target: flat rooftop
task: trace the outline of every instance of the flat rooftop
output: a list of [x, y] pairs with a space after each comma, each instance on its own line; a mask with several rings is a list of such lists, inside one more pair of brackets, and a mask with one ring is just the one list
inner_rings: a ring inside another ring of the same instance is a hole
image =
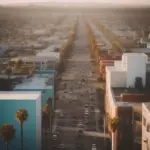
[[50, 73], [36, 73], [32, 76], [34, 77], [24, 79], [22, 82], [23, 83], [17, 84], [14, 88], [14, 90], [18, 90], [29, 89], [43, 89], [52, 88], [53, 83], [54, 79], [54, 73], [52, 72]]
[[148, 111], [150, 111], [150, 102], [146, 102], [148, 103], [144, 103], [144, 104]]
[[141, 102], [139, 102], [135, 101], [137, 102], [123, 101], [122, 97], [121, 99], [121, 95], [122, 93], [133, 94], [144, 94], [145, 92], [146, 91], [140, 92], [138, 92], [135, 88], [131, 88], [129, 91], [129, 89], [120, 87], [121, 88], [112, 88], [112, 90], [115, 102], [116, 102], [116, 104], [122, 105], [126, 106], [125, 105], [131, 106], [136, 109], [139, 109], [137, 108], [141, 109], [142, 103], [145, 101]]
[[135, 48], [131, 49], [132, 52], [141, 53], [150, 53], [150, 48]]
[[0, 92], [0, 100], [32, 100], [37, 99], [41, 96], [41, 92], [32, 92], [22, 91], [24, 92], [18, 91], [11, 91], [9, 92]]

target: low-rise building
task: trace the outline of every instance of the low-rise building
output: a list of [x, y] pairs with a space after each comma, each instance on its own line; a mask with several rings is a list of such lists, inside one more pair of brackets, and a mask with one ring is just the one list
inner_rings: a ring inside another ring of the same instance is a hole
[[[12, 124], [16, 130], [16, 135], [12, 141], [10, 142], [9, 143], [9, 149], [11, 150], [16, 149], [14, 150], [19, 150], [21, 149], [20, 144], [20, 135], [21, 137], [20, 129], [20, 125], [15, 116], [17, 111], [20, 109], [25, 109], [28, 113], [28, 119], [23, 125], [23, 131], [24, 145], [24, 150], [41, 150], [41, 146], [42, 142], [41, 138], [42, 132], [42, 125], [41, 120], [42, 122], [41, 103], [42, 99], [41, 98], [41, 92], [27, 92], [23, 91], [23, 92], [14, 91], [8, 92], [0, 92], [0, 123], [1, 125], [6, 124]], [[0, 141], [0, 149], [5, 149], [5, 143], [1, 138]]]
[[33, 73], [33, 76], [29, 78], [24, 78], [21, 83], [14, 85], [16, 86], [12, 89], [15, 91], [41, 91], [42, 93], [42, 103], [41, 105], [43, 109], [44, 107], [47, 103], [48, 98], [51, 97], [52, 97], [52, 110], [54, 110], [54, 91], [55, 93], [54, 89], [55, 85], [54, 87], [55, 75], [55, 71], [51, 70], [38, 70], [40, 71], [36, 71], [34, 75]]
[[132, 150], [135, 148], [135, 143], [139, 143], [138, 142], [141, 137], [141, 118], [142, 106], [142, 102], [149, 102], [149, 95], [150, 97], [149, 90], [150, 92], [149, 85], [149, 76], [147, 76], [147, 68], [148, 58], [146, 54], [142, 53], [143, 54], [137, 53], [124, 53], [122, 56], [122, 60], [120, 61], [115, 61], [113, 67], [111, 66], [106, 67], [106, 86], [105, 105], [106, 119], [108, 124], [106, 125], [109, 125], [109, 119], [111, 118], [115, 118], [115, 117], [119, 118], [119, 127], [115, 133], [114, 135], [114, 139], [112, 144], [115, 145], [114, 150], [122, 149], [125, 150], [125, 149]]

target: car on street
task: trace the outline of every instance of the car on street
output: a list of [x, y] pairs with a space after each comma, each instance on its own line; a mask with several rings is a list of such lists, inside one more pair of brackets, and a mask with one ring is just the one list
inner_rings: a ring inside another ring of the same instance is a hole
[[53, 150], [57, 149], [58, 142], [58, 138], [57, 134], [53, 134], [52, 137], [52, 148]]
[[53, 134], [52, 137], [53, 140], [57, 140], [58, 137], [57, 134]]
[[92, 144], [92, 150], [97, 150], [96, 145], [97, 144]]
[[64, 144], [60, 144], [59, 147], [60, 150], [64, 150], [65, 149], [65, 145]]
[[86, 105], [83, 107], [88, 108], [88, 104], [84, 104]]
[[62, 110], [60, 113], [60, 118], [64, 118], [64, 114]]
[[61, 130], [60, 126], [57, 126], [56, 129], [56, 134], [58, 134], [62, 131]]
[[89, 115], [89, 110], [90, 109], [86, 108], [85, 109], [84, 115]]
[[82, 124], [78, 124], [78, 128], [83, 129], [84, 131], [85, 127], [83, 124]]

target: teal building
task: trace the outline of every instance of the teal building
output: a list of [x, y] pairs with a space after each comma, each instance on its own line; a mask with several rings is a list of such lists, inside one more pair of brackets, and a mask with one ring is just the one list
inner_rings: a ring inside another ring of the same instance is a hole
[[23, 83], [20, 83], [15, 86], [13, 90], [16, 91], [31, 91], [29, 92], [37, 91], [41, 91], [42, 95], [42, 109], [47, 103], [47, 101], [49, 97], [52, 97], [52, 112], [54, 109], [54, 94], [55, 90], [54, 92], [55, 76], [55, 70], [37, 70], [35, 74], [31, 77], [30, 78], [26, 78], [21, 82]]
[[[23, 128], [24, 146], [24, 150], [41, 150], [41, 146], [42, 142], [41, 137], [41, 122], [42, 118], [41, 109], [41, 100], [42, 102], [41, 96], [41, 92], [24, 92], [13, 91], [9, 92], [0, 92], [0, 125], [7, 124], [12, 124], [16, 130], [16, 134], [15, 138], [11, 141], [9, 143], [9, 150], [19, 150], [21, 149], [20, 144], [20, 126], [18, 122], [15, 117], [16, 112], [20, 109], [25, 109], [28, 111], [29, 117], [28, 115], [28, 120], [24, 123]], [[1, 137], [0, 139], [0, 149], [3, 150], [5, 149], [5, 144]]]

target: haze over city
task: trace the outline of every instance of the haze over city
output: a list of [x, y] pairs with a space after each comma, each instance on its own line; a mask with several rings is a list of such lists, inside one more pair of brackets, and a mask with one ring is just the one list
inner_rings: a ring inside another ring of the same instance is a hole
[[22, 3], [20, 4], [27, 3], [34, 3], [45, 2], [43, 3], [48, 2], [63, 3], [73, 3], [71, 4], [76, 3], [106, 3], [121, 4], [133, 4], [137, 5], [138, 3], [139, 5], [146, 4], [144, 5], [150, 4], [150, 1], [148, 0], [136, 1], [138, 0], [1, 0], [0, 3], [1, 4], [13, 4]]
[[150, 0], [0, 0], [0, 150], [150, 150], [150, 19]]

